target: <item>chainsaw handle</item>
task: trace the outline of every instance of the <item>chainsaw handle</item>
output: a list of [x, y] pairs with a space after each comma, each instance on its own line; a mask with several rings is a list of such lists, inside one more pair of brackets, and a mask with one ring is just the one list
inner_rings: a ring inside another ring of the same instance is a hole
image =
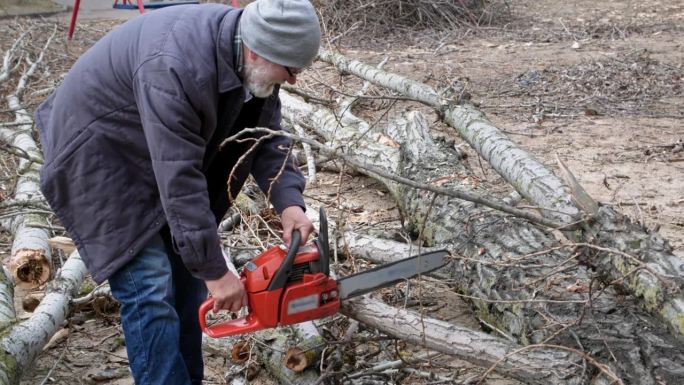
[[213, 338], [217, 338], [257, 331], [266, 328], [259, 319], [251, 313], [244, 317], [224, 322], [209, 326], [206, 325], [206, 316], [209, 311], [212, 311], [214, 304], [214, 299], [210, 297], [206, 301], [202, 303], [199, 309], [199, 320], [201, 331]]
[[290, 274], [293, 263], [298, 250], [301, 239], [301, 233], [296, 228], [292, 233], [292, 237], [286, 258], [276, 272], [267, 289], [269, 291], [284, 288]]
[[318, 238], [315, 242], [318, 247], [319, 251], [319, 271], [328, 276], [330, 275], [329, 261], [330, 259], [330, 251], [328, 233], [328, 223], [326, 214], [324, 208], [321, 206], [319, 209], [319, 234]]

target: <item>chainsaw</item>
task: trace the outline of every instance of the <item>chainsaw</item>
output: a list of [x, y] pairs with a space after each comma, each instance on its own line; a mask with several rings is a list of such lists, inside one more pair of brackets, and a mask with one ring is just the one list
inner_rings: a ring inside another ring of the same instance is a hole
[[199, 307], [199, 319], [201, 328], [208, 336], [216, 338], [253, 332], [264, 329], [293, 324], [334, 315], [339, 311], [341, 302], [346, 299], [361, 295], [437, 269], [446, 264], [449, 253], [443, 250], [421, 254], [377, 267], [337, 280], [330, 276], [329, 262], [330, 258], [327, 223], [324, 211], [321, 207], [319, 237], [310, 245], [299, 248], [301, 235], [297, 230], [293, 231], [291, 245], [288, 250], [280, 246], [271, 247], [243, 267], [240, 276], [248, 297], [248, 314], [243, 317], [207, 326], [206, 321], [206, 314], [213, 309], [214, 302], [211, 297]]

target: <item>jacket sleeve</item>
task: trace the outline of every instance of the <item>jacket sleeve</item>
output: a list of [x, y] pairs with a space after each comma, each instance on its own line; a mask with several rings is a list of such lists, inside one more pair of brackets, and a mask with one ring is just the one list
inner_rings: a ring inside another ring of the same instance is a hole
[[[305, 211], [305, 204], [303, 198], [303, 191], [305, 187], [305, 180], [298, 167], [296, 160], [289, 150], [292, 143], [288, 138], [281, 136], [275, 136], [261, 144], [253, 161], [251, 172], [260, 188], [269, 198], [278, 213], [291, 206], [301, 206]], [[268, 127], [273, 130], [281, 130], [281, 109], [280, 100], [275, 96], [277, 100], [275, 110]]]
[[201, 170], [206, 144], [206, 135], [202, 135], [202, 115], [208, 113], [199, 106], [212, 105], [203, 99], [202, 87], [183, 75], [188, 73], [178, 59], [166, 56], [159, 56], [144, 63], [136, 72], [133, 83], [133, 89], [141, 120], [161, 201], [173, 238], [173, 242], [185, 265], [195, 277], [206, 280], [219, 278], [228, 271], [222, 253], [214, 218], [210, 209], [206, 179]]

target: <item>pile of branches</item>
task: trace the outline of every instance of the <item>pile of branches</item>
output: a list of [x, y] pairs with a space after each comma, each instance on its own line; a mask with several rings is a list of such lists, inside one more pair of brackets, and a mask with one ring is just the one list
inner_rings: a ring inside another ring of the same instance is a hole
[[313, 0], [314, 4], [320, 13], [322, 21], [330, 33], [343, 33], [352, 31], [372, 35], [379, 35], [404, 30], [429, 29], [437, 31], [456, 29], [466, 26], [474, 26], [487, 25], [500, 18], [507, 9], [505, 2], [501, 0], [409, 0], [393, 1], [389, 0], [369, 1], [329, 1]]
[[589, 115], [605, 114], [667, 116], [682, 117], [681, 111], [673, 110], [668, 100], [682, 96], [684, 92], [678, 81], [682, 73], [680, 69], [670, 66], [651, 57], [651, 52], [646, 50], [609, 57], [585, 60], [575, 65], [559, 68], [551, 67], [540, 70], [532, 69], [504, 82], [490, 82], [491, 90], [501, 96], [509, 96], [522, 97], [528, 100], [533, 107], [548, 113], [554, 113], [560, 110], [575, 114], [583, 113]]

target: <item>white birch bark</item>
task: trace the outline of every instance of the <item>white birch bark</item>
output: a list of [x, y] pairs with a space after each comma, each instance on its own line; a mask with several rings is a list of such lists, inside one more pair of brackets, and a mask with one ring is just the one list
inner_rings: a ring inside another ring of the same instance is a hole
[[25, 32], [17, 38], [3, 56], [2, 66], [0, 69], [0, 83], [7, 81], [10, 77], [13, 71], [17, 70], [19, 63], [20, 59], [16, 57], [19, 52], [20, 47], [22, 47], [24, 38], [28, 32]]
[[427, 253], [437, 249], [435, 248], [419, 247], [415, 245], [376, 237], [351, 231], [346, 231], [338, 237], [336, 246], [338, 250], [348, 250], [351, 254], [376, 263], [386, 263], [409, 257], [421, 253]]
[[[458, 105], [442, 98], [428, 86], [398, 75], [384, 72], [355, 60], [350, 60], [341, 55], [320, 51], [319, 58], [343, 70], [431, 106], [505, 179], [525, 198], [540, 208], [542, 215], [568, 224], [579, 219], [581, 212], [575, 204], [570, 190], [553, 172], [508, 138], [479, 111], [470, 105]], [[596, 269], [611, 281], [618, 282], [637, 297], [648, 311], [664, 320], [672, 332], [684, 337], [684, 262], [675, 256], [670, 246], [660, 235], [649, 232], [609, 207], [603, 206], [596, 212], [586, 212], [595, 219], [586, 233], [567, 234], [575, 240], [584, 239], [618, 251], [599, 255], [593, 254], [580, 260]], [[593, 210], [594, 204], [583, 205]]]
[[0, 330], [3, 330], [15, 322], [16, 322], [16, 311], [14, 303], [14, 282], [11, 275], [6, 271], [4, 267], [0, 267]]
[[83, 280], [87, 273], [85, 265], [75, 250], [65, 263], [56, 278], [49, 284], [43, 299], [30, 318], [6, 329], [0, 342], [2, 347], [0, 363], [0, 384], [18, 384], [22, 374], [30, 365], [43, 347], [64, 323], [69, 311], [70, 301], [78, 291]]
[[[12, 129], [5, 127], [0, 128], [0, 139], [23, 151], [29, 159], [20, 156], [18, 172], [19, 176], [15, 190], [14, 199], [18, 201], [35, 201], [44, 202], [39, 186], [39, 172], [41, 164], [33, 159], [42, 159], [42, 155], [32, 135], [33, 122], [31, 117], [31, 113], [22, 106], [22, 95], [30, 78], [35, 72], [43, 58], [43, 54], [51, 42], [56, 32], [56, 27], [52, 35], [47, 41], [35, 61], [29, 62], [29, 66], [19, 79], [15, 92], [7, 97], [8, 106], [15, 112], [15, 125]], [[52, 266], [51, 259], [51, 252], [48, 242], [49, 235], [46, 229], [49, 225], [46, 214], [29, 213], [17, 215], [9, 223], [9, 230], [14, 236], [9, 265], [10, 272], [15, 278], [16, 284], [23, 287], [36, 287], [46, 282], [50, 278]]]
[[[314, 129], [330, 143], [334, 143], [346, 161], [366, 165], [370, 172], [363, 168], [358, 170], [385, 183], [401, 207], [407, 221], [429, 241], [441, 246], [455, 247], [459, 262], [446, 269], [448, 280], [473, 300], [471, 304], [480, 318], [524, 344], [539, 342], [551, 337], [546, 326], [549, 319], [558, 320], [561, 324], [575, 320], [585, 312], [586, 294], [570, 289], [578, 284], [589, 286], [593, 272], [586, 267], [576, 263], [571, 249], [558, 244], [551, 235], [525, 222], [446, 196], [438, 196], [390, 181], [385, 177], [375, 178], [379, 168], [401, 176], [407, 175], [426, 186], [438, 180], [449, 188], [482, 189], [468, 184], [469, 171], [457, 162], [448, 148], [437, 145], [429, 151], [412, 151], [405, 141], [400, 148], [381, 144], [370, 135], [361, 135], [354, 130], [364, 126], [356, 123], [345, 125], [346, 115], [332, 122], [321, 109], [292, 103], [283, 97], [284, 119], [298, 119]], [[635, 348], [651, 337], [672, 343], [677, 357], [684, 357], [682, 346], [663, 330], [653, 327], [654, 320], [647, 317], [633, 317], [639, 311], [632, 305], [620, 304], [610, 286], [592, 301], [592, 321], [588, 324], [581, 323], [572, 328], [580, 337], [596, 334], [592, 322], [598, 323], [603, 330], [610, 330], [629, 344], [604, 344], [595, 339], [583, 340], [584, 348], [596, 352], [604, 359], [619, 357], [620, 374], [640, 384], [655, 384], [655, 378], [662, 375], [672, 378], [682, 365], [671, 366], [664, 362], [670, 359], [661, 349]], [[393, 136], [420, 141], [427, 133], [420, 124], [407, 124], [406, 129], [415, 131]], [[615, 330], [617, 323], [633, 326]], [[366, 158], [369, 148], [375, 148], [376, 153]], [[327, 154], [333, 153], [332, 149], [319, 147]], [[574, 345], [575, 341], [565, 339], [564, 344]], [[413, 118], [407, 118], [408, 123], [421, 120]]]
[[342, 306], [342, 313], [394, 337], [446, 354], [453, 356], [483, 368], [494, 367], [496, 372], [508, 377], [516, 379], [528, 384], [546, 385], [551, 384], [580, 384], [581, 380], [577, 375], [577, 366], [578, 358], [565, 351], [556, 351], [549, 349], [530, 349], [524, 354], [516, 354], [522, 347], [509, 341], [442, 321], [411, 311], [392, 307], [380, 301], [365, 297], [347, 300]]
[[320, 59], [334, 65], [341, 70], [348, 72], [379, 85], [395, 91], [435, 108], [445, 117], [446, 122], [456, 129], [463, 139], [467, 141], [503, 177], [516, 188], [518, 192], [541, 207], [544, 215], [565, 223], [571, 223], [578, 217], [579, 211], [572, 203], [567, 187], [551, 172], [531, 155], [517, 146], [501, 132], [478, 111], [472, 107], [451, 104], [430, 87], [402, 76], [385, 72], [355, 60], [351, 60], [343, 56], [321, 50], [318, 55]]

